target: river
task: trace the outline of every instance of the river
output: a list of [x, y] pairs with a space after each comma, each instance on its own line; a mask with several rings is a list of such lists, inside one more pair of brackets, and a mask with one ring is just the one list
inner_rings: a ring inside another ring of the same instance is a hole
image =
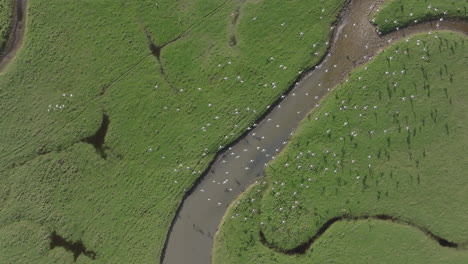
[[[395, 41], [419, 32], [428, 32], [436, 30], [448, 30], [462, 32], [468, 35], [468, 23], [458, 21], [437, 21], [419, 24], [382, 36], [376, 33], [375, 28], [368, 22], [370, 15], [382, 1], [368, 0], [353, 0], [345, 6], [333, 31], [329, 50], [323, 61], [311, 70], [280, 100], [272, 108], [251, 131], [238, 140], [235, 144], [221, 152], [201, 179], [187, 194], [180, 206], [171, 226], [161, 259], [163, 264], [179, 264], [183, 263], [202, 264], [210, 263], [214, 236], [229, 204], [262, 174], [265, 166], [283, 148], [301, 120], [320, 103], [320, 99], [345, 78], [355, 67], [368, 61], [379, 52]], [[11, 62], [22, 43], [25, 31], [27, 0], [16, 0], [12, 34], [4, 51], [0, 56], [0, 72]]]
[[377, 34], [375, 27], [369, 23], [370, 14], [378, 8], [382, 1], [368, 0], [354, 0], [346, 4], [334, 28], [328, 53], [323, 61], [302, 78], [268, 114], [262, 118], [258, 125], [229, 148], [222, 151], [201, 179], [188, 194], [180, 206], [168, 234], [161, 260], [163, 264], [179, 264], [183, 263], [200, 264], [211, 263], [211, 252], [213, 245], [213, 239], [223, 216], [229, 204], [262, 174], [265, 166], [284, 146], [302, 119], [320, 103], [320, 99], [343, 80], [354, 68], [368, 61], [378, 53], [397, 40], [419, 32], [428, 32], [438, 30], [450, 30], [468, 34], [468, 23], [459, 21], [435, 21], [414, 25], [383, 36]]

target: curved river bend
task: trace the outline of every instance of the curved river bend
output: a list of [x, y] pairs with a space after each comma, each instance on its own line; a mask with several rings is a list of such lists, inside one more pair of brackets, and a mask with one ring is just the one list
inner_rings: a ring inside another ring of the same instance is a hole
[[[380, 51], [395, 41], [409, 35], [419, 32], [428, 32], [432, 30], [451, 30], [468, 34], [468, 24], [464, 22], [445, 21], [419, 24], [381, 37], [375, 32], [375, 28], [368, 22], [369, 15], [382, 0], [353, 0], [343, 11], [339, 22], [335, 27], [329, 52], [322, 63], [304, 77], [275, 108], [268, 113], [257, 126], [228, 149], [219, 154], [207, 172], [190, 192], [179, 208], [168, 235], [161, 262], [167, 264], [179, 264], [183, 263], [206, 264], [211, 262], [211, 250], [215, 233], [228, 205], [258, 177], [262, 174], [265, 166], [283, 147], [301, 120], [318, 104], [320, 99], [332, 88], [337, 85], [357, 66], [369, 60]], [[0, 56], [0, 73], [11, 62], [22, 43], [25, 31], [27, 0], [16, 0], [12, 33], [4, 51]]]
[[179, 264], [183, 263], [204, 264], [210, 263], [214, 236], [228, 205], [258, 177], [262, 174], [265, 166], [283, 147], [301, 120], [318, 104], [320, 99], [332, 88], [340, 83], [355, 67], [368, 61], [380, 51], [395, 41], [412, 34], [420, 32], [429, 32], [433, 30], [448, 30], [462, 32], [468, 35], [468, 24], [464, 22], [449, 21], [439, 22], [431, 22], [415, 25], [380, 37], [373, 26], [368, 22], [370, 15], [382, 1], [368, 0], [355, 0], [347, 4], [342, 13], [341, 18], [335, 27], [329, 52], [323, 62], [303, 78], [273, 110], [261, 120], [258, 125], [234, 145], [220, 154], [211, 166], [208, 171], [191, 191], [181, 205], [172, 224], [161, 259], [161, 263], [168, 264]]

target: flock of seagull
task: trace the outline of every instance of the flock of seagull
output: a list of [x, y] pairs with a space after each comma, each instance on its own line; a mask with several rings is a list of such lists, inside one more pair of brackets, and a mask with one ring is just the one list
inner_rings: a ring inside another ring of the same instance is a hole
[[[339, 154], [326, 149], [322, 151], [315, 151], [309, 150], [299, 152], [293, 162], [298, 164], [294, 165], [288, 162], [284, 163], [284, 167], [293, 167], [297, 170], [303, 170], [308, 183], [299, 184], [302, 189], [309, 189], [315, 178], [310, 176], [310, 172], [316, 176], [331, 173], [335, 174], [340, 173], [340, 167], [346, 162], [356, 167], [363, 164], [366, 168], [371, 169], [373, 165], [372, 161], [376, 159], [373, 153], [368, 154], [365, 158], [350, 158], [347, 161], [341, 159]], [[337, 109], [337, 113], [345, 111], [355, 111], [358, 118], [364, 118], [370, 114], [370, 111], [377, 111], [380, 109], [378, 105], [351, 105], [347, 104], [346, 100], [341, 100], [341, 106]], [[297, 163], [306, 156], [310, 158], [327, 156], [335, 158], [331, 166], [319, 168], [314, 164]], [[343, 127], [349, 127], [349, 137], [358, 137], [359, 133], [363, 133], [370, 138], [374, 137], [378, 134], [379, 130], [360, 131], [350, 126], [349, 122], [344, 122]], [[267, 152], [265, 148], [258, 146], [253, 149], [245, 148], [242, 152], [253, 151], [260, 152], [272, 161], [280, 151], [278, 148], [272, 153]], [[382, 75], [396, 79], [403, 78], [407, 73], [406, 68], [401, 70], [387, 71], [382, 72]], [[281, 182], [274, 181], [271, 190], [274, 191], [274, 196], [277, 197], [284, 194], [279, 190], [274, 189], [280, 188], [288, 184], [287, 181]], [[407, 102], [416, 100], [416, 96], [412, 94], [411, 95], [398, 97], [403, 102]], [[389, 60], [394, 60], [396, 56], [408, 55], [406, 51], [402, 52], [395, 48], [394, 55], [389, 57]], [[231, 156], [237, 159], [241, 157], [242, 153], [238, 153], [232, 152], [232, 148], [228, 148], [226, 155]], [[335, 114], [330, 112], [325, 112], [322, 117], [314, 117], [315, 121], [326, 118], [330, 118]], [[297, 198], [289, 205], [291, 210], [297, 209], [300, 202]], [[229, 177], [222, 181], [211, 181], [216, 185], [225, 185], [230, 183]], [[241, 217], [245, 222], [250, 218], [247, 216], [241, 216], [238, 212], [231, 216], [232, 220]], [[265, 139], [265, 136], [260, 136], [254, 132], [249, 135], [258, 141]], [[387, 129], [382, 129], [381, 133], [386, 135], [393, 132], [397, 134], [397, 130]], [[207, 201], [212, 202], [219, 206], [224, 205], [220, 202], [217, 202], [208, 196]], [[334, 132], [330, 129], [324, 129], [324, 136], [330, 135]], [[289, 195], [296, 197], [300, 191], [298, 188]], [[285, 217], [287, 213], [284, 206], [277, 208], [279, 212], [285, 212]], [[359, 82], [365, 82], [361, 76], [352, 81]], [[355, 175], [356, 182], [362, 179], [362, 175]], [[417, 46], [421, 46], [422, 42], [418, 39], [415, 40]], [[400, 84], [395, 80], [392, 85], [397, 88]], [[423, 45], [420, 51], [427, 52], [427, 47]], [[250, 211], [252, 214], [259, 211], [253, 207]], [[405, 126], [405, 131], [411, 131], [411, 126]], [[361, 85], [362, 90], [368, 89], [368, 85]], [[265, 122], [274, 122], [272, 118], [267, 118]], [[338, 138], [341, 141], [346, 140], [344, 135]], [[266, 184], [266, 181], [256, 181], [256, 183]], [[243, 170], [250, 170], [249, 166], [245, 166]], [[281, 220], [281, 224], [285, 224], [287, 220]], [[226, 170], [225, 175], [227, 176], [231, 173]], [[228, 191], [232, 191], [232, 186], [227, 188]], [[226, 163], [226, 159], [222, 159], [221, 163]], [[198, 191], [205, 193], [205, 188]], [[345, 79], [345, 82], [350, 82], [350, 79]], [[276, 107], [281, 109], [281, 103]], [[410, 42], [409, 37], [404, 41]], [[294, 92], [290, 96], [297, 96]], [[301, 96], [308, 96], [307, 92]], [[287, 144], [287, 141], [283, 141], [283, 145]], [[250, 164], [256, 160], [249, 160]], [[281, 126], [277, 125], [273, 127], [279, 128]], [[368, 70], [368, 65], [363, 69]], [[323, 70], [328, 73], [328, 68]], [[336, 69], [339, 65], [333, 65]], [[261, 226], [266, 223], [260, 222]], [[391, 114], [398, 114], [398, 110], [396, 112]], [[219, 149], [225, 148], [221, 145]], [[439, 38], [436, 34], [434, 38]], [[251, 127], [256, 127], [256, 123]], [[263, 165], [268, 166], [268, 162]], [[290, 136], [294, 135], [291, 131]], [[317, 102], [316, 106], [320, 106]], [[420, 59], [425, 59], [424, 56]], [[318, 100], [318, 97], [313, 98]]]
[[[260, 145], [252, 148], [246, 147], [239, 153], [234, 152], [232, 147], [227, 148], [225, 156], [230, 156], [238, 160], [245, 152], [254, 151], [262, 154], [269, 161], [274, 160], [281, 149], [276, 147], [273, 151], [267, 151], [267, 148], [261, 146], [261, 141], [266, 139], [266, 135], [259, 135], [255, 132], [251, 132], [248, 136], [260, 143]], [[340, 173], [339, 168], [345, 161], [338, 158], [338, 154], [327, 149], [321, 152], [309, 150], [299, 152], [296, 156], [295, 160], [297, 161], [307, 156], [311, 158], [322, 156], [331, 156], [336, 158], [334, 167], [329, 166], [321, 168], [322, 173]], [[345, 100], [342, 100], [342, 104], [337, 111], [339, 112], [355, 110], [361, 119], [368, 115], [369, 111], [378, 111], [379, 105], [348, 105]], [[222, 186], [227, 192], [231, 192], [235, 186], [236, 182], [229, 179], [231, 171], [224, 171], [225, 178], [221, 181], [212, 180], [212, 184]], [[298, 164], [294, 165], [288, 162], [283, 167], [289, 167], [294, 166], [296, 170], [305, 170], [319, 173], [317, 166], [314, 164]], [[202, 170], [196, 170], [181, 163], [174, 168], [173, 172], [177, 174], [182, 174], [186, 171], [191, 171], [191, 174], [202, 174]], [[259, 110], [249, 107], [243, 109], [235, 108], [231, 114], [236, 115], [241, 115], [243, 111], [258, 113]], [[233, 80], [241, 84], [245, 83], [244, 79], [239, 75], [231, 77], [227, 76], [222, 77], [223, 81]], [[61, 104], [49, 105], [47, 111], [50, 112], [61, 110], [65, 108], [66, 104], [60, 103]], [[335, 69], [339, 69], [339, 64], [333, 64], [330, 68], [322, 69], [322, 65], [317, 65], [314, 69], [321, 70], [327, 73]], [[344, 122], [343, 126], [350, 128], [349, 136], [354, 137], [358, 137], [359, 133], [355, 128], [351, 128], [348, 122]], [[279, 85], [277, 80], [262, 84], [264, 88], [276, 89]], [[406, 69], [402, 69], [394, 72], [386, 71], [381, 74], [385, 75], [406, 75]], [[303, 189], [309, 189], [315, 178], [306, 176], [308, 184], [300, 184]], [[372, 168], [373, 155], [369, 154], [365, 162], [368, 169]], [[218, 63], [216, 66], [221, 69], [227, 66], [233, 65], [233, 61], [229, 60], [223, 63]], [[399, 99], [404, 102], [415, 100], [417, 96], [413, 95], [404, 96]], [[211, 121], [201, 126], [200, 131], [204, 134], [212, 125]], [[327, 112], [321, 117], [315, 117], [315, 122], [322, 118], [330, 118], [334, 113]], [[206, 200], [219, 206], [224, 204], [219, 201], [215, 201], [208, 195]], [[249, 159], [248, 164], [240, 169], [249, 170], [251, 164], [255, 163], [255, 159]], [[300, 200], [294, 200], [290, 207], [293, 211], [300, 204]], [[287, 70], [289, 67], [279, 62], [277, 65], [279, 70]], [[273, 186], [284, 187], [288, 182], [273, 182]], [[204, 148], [200, 156], [207, 156], [210, 152], [209, 148]], [[231, 132], [223, 137], [226, 141], [232, 136], [238, 135], [234, 132]], [[419, 46], [423, 45], [423, 51], [427, 51], [427, 49], [420, 40], [416, 40], [416, 45]], [[324, 136], [330, 135], [334, 132], [328, 128], [324, 130]], [[222, 114], [218, 114], [213, 117], [214, 123], [222, 118]], [[378, 133], [376, 130], [371, 130], [366, 133], [370, 137]], [[258, 124], [254, 123], [245, 129], [249, 131], [254, 129]], [[347, 161], [351, 164], [358, 164], [358, 159], [354, 158]], [[314, 96], [315, 106], [319, 107], [319, 96]], [[292, 92], [290, 96], [309, 96], [308, 92], [301, 95]], [[273, 187], [272, 188], [275, 192], [274, 196], [284, 195]], [[206, 106], [211, 109], [215, 103], [210, 101]], [[388, 129], [384, 129], [381, 133], [386, 134], [392, 132]], [[290, 194], [294, 197], [298, 195], [299, 189]], [[276, 121], [268, 117], [264, 122], [274, 122]], [[271, 56], [266, 59], [272, 62], [277, 60]], [[73, 94], [64, 94], [61, 96], [72, 98]], [[316, 49], [320, 43], [313, 43], [312, 48]], [[221, 158], [221, 163], [224, 164], [228, 162], [225, 158]], [[400, 55], [399, 50], [396, 48], [394, 56]], [[225, 146], [219, 145], [218, 151], [225, 149]], [[153, 147], [148, 147], [147, 152], [153, 152]], [[208, 193], [204, 188], [198, 190], [199, 192]], [[238, 129], [240, 125], [234, 124], [233, 129]], [[282, 213], [284, 210], [284, 206], [277, 209]], [[370, 44], [366, 44], [362, 49], [368, 49]], [[195, 90], [200, 92], [205, 91], [200, 87]], [[164, 106], [163, 109], [169, 111], [170, 106]], [[284, 28], [287, 24], [283, 22], [279, 25]], [[301, 31], [298, 34], [301, 38], [305, 33]], [[356, 82], [362, 81], [362, 77], [357, 77]], [[393, 82], [394, 87], [398, 87], [398, 82]], [[160, 89], [159, 85], [155, 84], [154, 89]], [[264, 161], [263, 166], [267, 167], [269, 163]], [[314, 52], [314, 56], [320, 56], [319, 52]], [[256, 22], [259, 17], [255, 17], [251, 19]], [[186, 91], [183, 89], [179, 89], [180, 94]], [[281, 109], [281, 104], [277, 104], [276, 108]], [[273, 127], [280, 129], [280, 125], [277, 124]], [[236, 214], [231, 217], [234, 219], [240, 215]], [[329, 46], [329, 41], [325, 41], [325, 46]], [[367, 89], [367, 85], [363, 85], [361, 89]], [[288, 141], [282, 141], [282, 145], [286, 145]], [[174, 180], [174, 184], [179, 184], [179, 180]], [[291, 131], [289, 136], [293, 136], [295, 132]], [[357, 175], [355, 180], [359, 180], [361, 176]], [[400, 54], [408, 55], [405, 50]], [[176, 113], [180, 111], [180, 108], [175, 108]], [[392, 56], [388, 58], [391, 61], [395, 58]], [[410, 130], [410, 126], [406, 126], [406, 130]], [[344, 140], [344, 137], [339, 137], [340, 141]], [[160, 157], [165, 160], [166, 156], [163, 155]], [[392, 22], [398, 24], [397, 19]], [[423, 55], [420, 59], [427, 59]], [[253, 208], [250, 212], [257, 212]], [[261, 184], [266, 184], [266, 181], [262, 181]], [[386, 23], [391, 22], [387, 18]], [[407, 37], [406, 42], [411, 41]], [[351, 81], [346, 78], [345, 82]], [[280, 97], [285, 98], [286, 94]], [[268, 105], [267, 110], [272, 106]], [[445, 10], [444, 15], [448, 15]], [[408, 15], [413, 16], [413, 12]], [[323, 84], [318, 84], [319, 88]], [[249, 219], [244, 216], [244, 220]], [[286, 220], [282, 220], [283, 225]], [[264, 221], [259, 224], [264, 225]], [[344, 34], [345, 38], [349, 36]], [[330, 91], [331, 87], [326, 89]], [[325, 12], [324, 8], [321, 12]], [[443, 21], [442, 17], [439, 21]], [[435, 38], [439, 38], [436, 34]], [[367, 66], [363, 69], [367, 70]]]

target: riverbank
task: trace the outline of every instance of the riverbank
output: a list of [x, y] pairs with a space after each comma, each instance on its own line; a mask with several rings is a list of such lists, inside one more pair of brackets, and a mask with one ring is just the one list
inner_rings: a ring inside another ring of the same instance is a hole
[[[204, 256], [200, 263], [209, 261], [206, 257], [211, 250], [211, 246], [202, 246], [212, 241], [212, 237], [216, 230], [226, 207], [238, 193], [251, 183], [254, 179], [262, 174], [265, 166], [282, 148], [294, 132], [297, 125], [319, 103], [319, 99], [345, 78], [353, 68], [369, 60], [394, 41], [419, 32], [425, 32], [437, 29], [444, 29], [463, 30], [467, 25], [449, 21], [439, 24], [437, 28], [429, 23], [420, 24], [382, 37], [377, 34], [374, 27], [367, 21], [375, 6], [375, 1], [357, 1], [351, 3], [341, 23], [337, 24], [334, 44], [324, 62], [317, 66], [317, 69], [300, 81], [294, 89], [246, 136], [222, 155], [211, 167], [209, 172], [197, 186], [181, 207], [175, 220], [173, 231], [176, 238], [172, 243], [170, 236], [168, 249], [173, 244], [172, 252], [191, 252], [183, 255], [184, 258], [194, 260], [200, 256]], [[196, 252], [192, 252], [190, 249], [195, 243], [200, 250]], [[204, 243], [195, 242], [203, 239]]]
[[27, 0], [15, 0], [13, 4], [9, 5], [5, 3], [6, 7], [10, 7], [12, 11], [11, 15], [7, 16], [9, 21], [3, 21], [7, 26], [1, 28], [0, 33], [0, 72], [7, 66], [14, 57], [17, 51], [20, 47], [24, 37], [26, 21]]
[[[311, 113], [311, 118], [304, 120], [288, 146], [271, 164], [264, 179], [230, 206], [217, 235], [213, 255], [214, 263], [238, 263], [246, 261], [292, 263], [322, 263], [330, 259], [337, 263], [393, 263], [398, 258], [413, 263], [465, 263], [468, 259], [466, 247], [466, 214], [463, 203], [466, 199], [466, 165], [463, 154], [467, 140], [465, 131], [467, 124], [465, 101], [468, 95], [463, 83], [467, 82], [464, 74], [466, 34], [434, 31], [411, 36], [392, 45], [370, 62], [356, 69], [350, 74], [349, 81], [339, 85], [323, 99], [322, 106]], [[297, 243], [296, 238], [306, 238], [304, 243]], [[439, 72], [447, 61], [447, 71]], [[449, 44], [439, 48], [440, 41]], [[425, 73], [421, 72], [421, 60]]]
[[[1, 76], [2, 99], [0, 127], [4, 136], [0, 140], [1, 189], [0, 239], [8, 242], [1, 253], [0, 262], [72, 263], [76, 253], [78, 262], [95, 258], [96, 262], [127, 262], [150, 263], [158, 260], [171, 222], [183, 196], [206, 168], [220, 149], [236, 139], [283, 93], [298, 75], [298, 71], [319, 62], [325, 51], [331, 24], [342, 0], [324, 2], [323, 6], [312, 6], [302, 1], [289, 2], [279, 1], [245, 2], [234, 25], [231, 14], [243, 3], [235, 1], [192, 1], [190, 6], [172, 1], [137, 1], [73, 1], [45, 0], [28, 2], [27, 34], [20, 50]], [[160, 47], [159, 61], [152, 53], [151, 43]], [[235, 32], [237, 44], [232, 46], [227, 36]], [[307, 18], [315, 14], [324, 16], [319, 22]], [[313, 52], [319, 54], [305, 58], [301, 54]], [[64, 243], [50, 243], [57, 238]]]
[[305, 263], [309, 264], [333, 262], [338, 264], [361, 263], [379, 263], [392, 264], [396, 262], [403, 263], [428, 263], [432, 264], [445, 263], [465, 263], [468, 258], [468, 250], [457, 250], [440, 246], [437, 241], [428, 238], [424, 233], [419, 230], [409, 226], [381, 220], [345, 220], [334, 223], [318, 238], [304, 254], [288, 255], [271, 249], [262, 244], [259, 236], [262, 226], [261, 213], [262, 199], [268, 186], [260, 181], [260, 185], [252, 185], [233, 202], [228, 209], [217, 234], [213, 250], [213, 263], [273, 263], [296, 264]]
[[12, 22], [13, 6], [13, 2], [9, 0], [1, 0], [0, 3], [0, 56], [2, 54], [9, 37], [9, 34], [11, 30]]

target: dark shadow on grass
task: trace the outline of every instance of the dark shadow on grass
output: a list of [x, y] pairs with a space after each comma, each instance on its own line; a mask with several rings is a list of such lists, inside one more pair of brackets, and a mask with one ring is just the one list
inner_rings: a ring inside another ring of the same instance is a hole
[[259, 234], [261, 243], [268, 248], [280, 253], [288, 255], [300, 255], [305, 254], [316, 241], [335, 223], [339, 221], [347, 221], [370, 220], [380, 220], [387, 221], [410, 226], [416, 228], [422, 232], [427, 236], [433, 240], [437, 241], [441, 247], [455, 248], [459, 248], [458, 244], [447, 240], [436, 235], [430, 231], [426, 228], [418, 225], [412, 222], [388, 215], [382, 214], [376, 215], [368, 215], [355, 217], [349, 216], [343, 216], [335, 217], [330, 219], [321, 226], [314, 236], [304, 243], [298, 246], [291, 249], [286, 249], [280, 248], [268, 242], [263, 232], [261, 230]]
[[79, 240], [74, 242], [68, 241], [59, 235], [54, 231], [50, 236], [50, 248], [51, 250], [55, 248], [56, 247], [62, 247], [68, 251], [73, 253], [74, 259], [75, 262], [81, 254], [82, 254], [92, 259], [96, 259], [96, 252], [89, 250], [88, 251], [81, 240]]
[[154, 45], [156, 44], [152, 41], [149, 41], [149, 48], [152, 54], [156, 57], [158, 61], [160, 61], [161, 51], [162, 48], [160, 46]]
[[163, 48], [168, 45], [174, 42], [175, 42], [185, 36], [185, 32], [178, 36], [172, 40], [167, 42], [167, 43], [161, 45], [157, 45], [153, 39], [152, 35], [146, 27], [143, 27], [146, 37], [148, 41], [148, 47], [151, 53], [156, 59], [158, 63], [160, 72], [164, 79], [170, 86], [174, 91], [178, 91], [177, 90], [169, 80], [166, 73], [161, 57], [161, 53]]
[[85, 138], [81, 141], [92, 145], [93, 145], [96, 150], [104, 160], [105, 159], [107, 158], [104, 147], [105, 139], [110, 121], [109, 116], [103, 113], [101, 125], [95, 133], [94, 135]]
[[183, 32], [171, 40], [170, 40], [163, 44], [158, 44], [154, 41], [151, 33], [146, 26], [143, 25], [142, 21], [139, 22], [143, 28], [145, 34], [148, 41], [148, 46], [151, 53], [156, 59], [159, 65], [160, 71], [164, 79], [175, 92], [177, 92], [176, 88], [169, 80], [165, 71], [163, 62], [161, 58], [163, 48], [171, 44], [172, 44], [188, 35], [195, 26], [200, 24], [208, 18], [212, 16], [222, 9], [226, 4], [231, 2], [228, 0], [219, 5], [215, 8], [202, 17], [199, 21], [197, 21], [192, 24]]

